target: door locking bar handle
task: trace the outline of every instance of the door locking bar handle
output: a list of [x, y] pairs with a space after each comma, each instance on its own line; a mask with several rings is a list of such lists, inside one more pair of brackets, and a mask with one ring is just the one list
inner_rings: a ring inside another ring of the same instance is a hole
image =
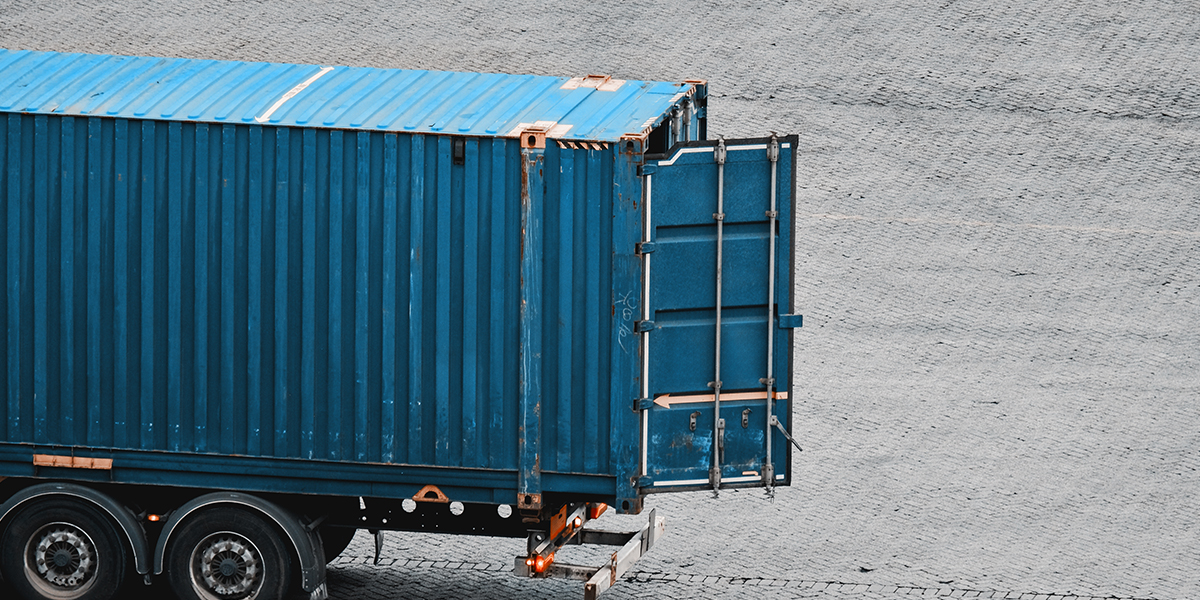
[[782, 425], [777, 416], [773, 415], [771, 417], [770, 424], [778, 428], [788, 441], [799, 451], [803, 451], [798, 443]]

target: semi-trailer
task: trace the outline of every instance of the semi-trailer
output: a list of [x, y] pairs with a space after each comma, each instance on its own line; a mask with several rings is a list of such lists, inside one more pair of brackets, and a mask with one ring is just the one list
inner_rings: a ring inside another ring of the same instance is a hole
[[[108, 600], [130, 583], [162, 576], [182, 599], [326, 598], [325, 568], [359, 529], [518, 537], [528, 542], [514, 569], [526, 577], [578, 577], [588, 598], [611, 586], [665, 529], [654, 512], [639, 531], [615, 533], [584, 526], [604, 510], [639, 514], [649, 493], [790, 485], [792, 368], [793, 297], [796, 136], [709, 140], [706, 81], [648, 82], [600, 76], [552, 77], [0, 50], [0, 313], [6, 343], [0, 343], [0, 572], [23, 598]], [[554, 561], [565, 543], [618, 545], [606, 566], [584, 567]]]

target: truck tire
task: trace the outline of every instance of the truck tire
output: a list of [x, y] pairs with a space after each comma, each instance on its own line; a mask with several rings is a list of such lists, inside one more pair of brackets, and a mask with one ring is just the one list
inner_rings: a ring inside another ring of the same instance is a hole
[[0, 564], [4, 577], [22, 598], [29, 600], [111, 600], [120, 587], [126, 572], [128, 551], [111, 519], [89, 501], [68, 497], [51, 497], [28, 503], [9, 518], [9, 524], [0, 540]]
[[166, 551], [167, 578], [173, 591], [182, 600], [280, 600], [285, 597], [293, 577], [293, 559], [280, 531], [259, 513], [237, 506], [218, 505], [198, 512], [183, 522], [173, 533]]

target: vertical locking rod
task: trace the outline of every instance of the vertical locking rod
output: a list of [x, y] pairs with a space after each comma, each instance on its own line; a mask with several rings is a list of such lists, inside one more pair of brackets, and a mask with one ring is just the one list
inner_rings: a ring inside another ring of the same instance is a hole
[[[642, 241], [652, 241], [652, 175], [646, 174], [643, 179], [644, 191], [643, 195], [645, 212]], [[647, 321], [652, 319], [650, 307], [650, 279], [651, 257], [650, 253], [642, 253], [643, 277], [642, 320]], [[642, 354], [641, 383], [641, 391], [640, 398], [648, 398], [650, 394], [649, 387], [649, 371], [650, 331], [646, 331], [641, 334]], [[648, 476], [648, 450], [649, 410], [639, 410], [641, 425], [641, 447], [640, 476]]]
[[717, 212], [713, 214], [717, 227], [715, 323], [715, 372], [714, 381], [709, 384], [714, 390], [714, 431], [712, 464], [710, 470], [710, 482], [716, 494], [719, 490], [721, 479], [721, 455], [724, 444], [724, 429], [720, 411], [721, 375], [722, 276], [723, 258], [723, 221], [725, 216], [723, 207], [724, 169], [726, 158], [726, 147], [723, 137], [718, 140], [714, 158], [718, 167], [717, 198]]
[[769, 220], [769, 250], [767, 312], [767, 353], [766, 376], [761, 382], [766, 385], [766, 423], [765, 432], [766, 456], [762, 471], [764, 484], [769, 491], [774, 487], [775, 479], [772, 451], [772, 431], [774, 392], [773, 352], [774, 347], [776, 232], [778, 216], [777, 207], [777, 169], [779, 154], [779, 143], [773, 133], [767, 147], [767, 153], [770, 164], [770, 209], [765, 213]]

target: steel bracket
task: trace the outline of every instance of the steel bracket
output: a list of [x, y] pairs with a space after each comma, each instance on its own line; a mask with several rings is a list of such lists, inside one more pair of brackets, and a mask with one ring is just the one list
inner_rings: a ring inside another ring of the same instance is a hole
[[803, 316], [799, 314], [780, 314], [778, 317], [779, 328], [785, 329], [800, 328], [803, 324]]

